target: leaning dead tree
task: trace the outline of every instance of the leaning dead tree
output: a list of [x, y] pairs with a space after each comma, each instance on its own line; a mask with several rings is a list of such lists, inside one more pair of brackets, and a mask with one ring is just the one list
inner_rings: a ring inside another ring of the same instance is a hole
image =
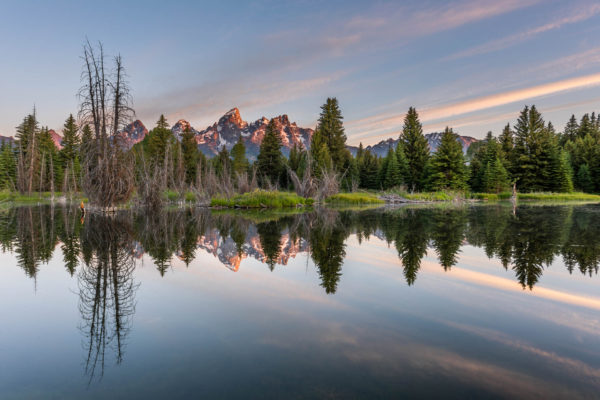
[[82, 187], [92, 204], [106, 210], [129, 199], [133, 192], [134, 178], [133, 158], [124, 148], [120, 142], [122, 139], [119, 132], [124, 125], [133, 119], [134, 113], [130, 91], [120, 54], [114, 58], [114, 67], [107, 71], [105, 65], [106, 57], [101, 42], [95, 48], [88, 40], [84, 45], [82, 58], [84, 63], [81, 77], [82, 85], [78, 94], [80, 101], [80, 108], [78, 116], [82, 124], [89, 124], [93, 130], [93, 138], [87, 143], [82, 143], [85, 155], [82, 167]]

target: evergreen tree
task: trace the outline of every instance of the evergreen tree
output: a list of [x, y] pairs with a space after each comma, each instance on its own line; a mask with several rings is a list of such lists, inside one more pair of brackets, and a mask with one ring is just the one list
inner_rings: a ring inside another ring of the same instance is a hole
[[39, 149], [39, 138], [40, 130], [35, 108], [33, 113], [26, 116], [21, 124], [17, 127], [16, 138], [16, 142], [18, 153], [18, 162], [21, 167], [17, 169], [17, 184], [18, 190], [22, 193], [26, 192], [30, 194], [39, 187], [38, 183], [40, 172], [40, 163], [41, 161]]
[[581, 119], [577, 133], [578, 137], [582, 138], [595, 132], [595, 122], [592, 122], [589, 114], [585, 113]]
[[452, 130], [447, 127], [443, 133], [440, 145], [431, 160], [431, 187], [436, 190], [443, 189], [463, 190], [467, 188], [468, 172], [465, 162], [461, 146]]
[[215, 171], [218, 176], [223, 177], [225, 173], [231, 175], [232, 172], [230, 155], [226, 147], [227, 146], [223, 146], [217, 156], [212, 160], [214, 165]]
[[193, 184], [196, 180], [198, 170], [202, 167], [199, 163], [200, 159], [200, 153], [196, 141], [194, 132], [188, 126], [182, 134], [181, 147], [185, 173], [185, 180], [188, 185]]
[[336, 98], [328, 98], [325, 104], [321, 106], [321, 111], [316, 130], [314, 134], [319, 136], [327, 146], [328, 152], [331, 158], [332, 164], [337, 171], [341, 171], [346, 166], [350, 157], [350, 153], [346, 148], [346, 137], [342, 120], [343, 118]]
[[558, 159], [554, 162], [557, 166], [554, 174], [551, 178], [555, 183], [554, 190], [558, 192], [572, 192], [574, 187], [573, 186], [572, 169], [568, 157], [567, 153], [563, 150], [558, 150]]
[[156, 165], [160, 165], [166, 168], [167, 166], [164, 165], [167, 154], [173, 154], [176, 140], [172, 132], [169, 128], [164, 115], [161, 115], [157, 123], [156, 127], [149, 132], [148, 137], [147, 147], [146, 151], [151, 164]]
[[257, 157], [257, 172], [259, 177], [264, 180], [267, 179], [274, 184], [280, 181], [284, 168], [284, 158], [281, 149], [281, 139], [274, 119], [271, 119], [266, 129], [265, 135], [261, 144], [259, 153]]
[[520, 190], [527, 191], [543, 191], [548, 183], [542, 175], [545, 168], [547, 168], [548, 156], [550, 149], [545, 147], [549, 144], [547, 137], [547, 131], [541, 115], [533, 105], [530, 109], [527, 105], [522, 111], [515, 127], [515, 142], [513, 162], [513, 175], [517, 180], [517, 184]]
[[87, 151], [92, 144], [93, 140], [93, 136], [91, 128], [88, 124], [87, 124], [83, 126], [82, 131], [80, 144], [79, 155], [80, 160], [85, 160], [86, 151]]
[[396, 155], [393, 149], [394, 148], [390, 148], [386, 157], [387, 161], [387, 167], [385, 175], [383, 187], [386, 188], [391, 188], [399, 186], [402, 184], [402, 173], [400, 169]]
[[0, 188], [3, 189], [14, 190], [16, 186], [16, 176], [17, 162], [14, 151], [11, 144], [5, 143], [0, 148]]
[[590, 193], [594, 191], [594, 184], [590, 172], [590, 170], [587, 164], [582, 164], [579, 168], [576, 178], [577, 188], [583, 192]]
[[508, 173], [499, 157], [495, 157], [497, 158], [491, 162], [486, 163], [484, 168], [482, 180], [482, 191], [488, 193], [499, 193], [509, 189], [510, 184], [508, 176]]
[[71, 162], [73, 162], [79, 153], [80, 139], [78, 133], [78, 128], [76, 124], [75, 120], [72, 113], [65, 122], [63, 129], [63, 134], [62, 143], [61, 156], [63, 163], [63, 168], [66, 168], [70, 166]]
[[37, 189], [41, 191], [48, 191], [52, 189], [56, 190], [59, 188], [62, 181], [62, 166], [58, 149], [53, 140], [48, 127], [44, 127], [40, 131], [38, 139], [39, 145], [38, 149], [40, 154], [41, 161], [40, 178], [39, 184]]
[[569, 140], [573, 141], [577, 138], [579, 130], [579, 125], [575, 116], [573, 114], [567, 123], [564, 130], [562, 140], [561, 140], [563, 143]]
[[246, 149], [241, 136], [240, 137], [237, 143], [233, 147], [231, 153], [233, 159], [232, 164], [232, 169], [234, 174], [240, 174], [247, 171], [249, 167], [249, 162], [246, 156]]
[[313, 161], [313, 169], [315, 177], [320, 177], [323, 170], [331, 170], [333, 167], [333, 163], [327, 143], [325, 138], [321, 131], [322, 130], [317, 129], [314, 134], [311, 143], [310, 154]]
[[359, 166], [359, 176], [360, 182], [359, 186], [366, 189], [378, 189], [378, 172], [379, 168], [378, 161], [377, 157], [372, 154], [369, 150], [366, 150], [361, 160], [362, 160]]
[[161, 129], [168, 129], [169, 127], [169, 126], [164, 115], [165, 114], [161, 114], [158, 121], [157, 122], [156, 128]]
[[[386, 157], [383, 158], [379, 164], [378, 172], [377, 177], [377, 187], [378, 189], [382, 189], [386, 188], [385, 182], [385, 178], [387, 173], [390, 158], [386, 156]], [[389, 150], [388, 148], [388, 156], [389, 154], [390, 148]]]
[[399, 169], [401, 176], [402, 184], [405, 183], [406, 178], [408, 174], [408, 161], [405, 154], [404, 147], [402, 141], [398, 141], [395, 151], [395, 153], [397, 160]]
[[414, 189], [421, 190], [424, 186], [425, 180], [424, 171], [429, 158], [429, 148], [427, 140], [423, 134], [422, 130], [422, 126], [419, 120], [418, 114], [415, 108], [410, 107], [405, 117], [403, 129], [400, 139], [403, 144], [405, 155], [407, 160], [408, 168], [406, 182], [410, 189]]

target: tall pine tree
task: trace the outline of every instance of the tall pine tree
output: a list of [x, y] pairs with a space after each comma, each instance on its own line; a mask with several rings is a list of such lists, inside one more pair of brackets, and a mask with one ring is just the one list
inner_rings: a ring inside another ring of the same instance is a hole
[[406, 182], [409, 188], [419, 190], [423, 189], [426, 178], [424, 175], [426, 166], [429, 158], [429, 148], [427, 140], [423, 134], [422, 128], [416, 108], [410, 107], [405, 117], [403, 129], [400, 139], [402, 141], [408, 167]]
[[259, 153], [257, 157], [257, 173], [264, 184], [267, 179], [271, 184], [276, 184], [280, 182], [284, 169], [284, 157], [281, 151], [281, 146], [282, 146], [278, 128], [274, 119], [271, 119], [266, 129], [265, 135], [261, 144]]
[[431, 170], [432, 174], [430, 178], [431, 186], [434, 190], [444, 189], [463, 190], [467, 189], [468, 172], [462, 150], [462, 145], [457, 141], [457, 136], [451, 129], [447, 127], [442, 135], [441, 142], [431, 161]]

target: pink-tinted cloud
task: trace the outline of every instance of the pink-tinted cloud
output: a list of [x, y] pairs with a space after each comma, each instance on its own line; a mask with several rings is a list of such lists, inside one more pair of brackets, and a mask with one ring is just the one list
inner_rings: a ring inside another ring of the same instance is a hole
[[572, 24], [584, 21], [595, 16], [600, 13], [600, 4], [590, 4], [586, 7], [577, 8], [575, 12], [569, 15], [536, 27], [525, 31], [502, 38], [494, 40], [472, 48], [464, 50], [445, 58], [445, 60], [453, 60], [463, 58], [494, 52], [500, 50], [519, 44], [532, 38], [540, 34], [550, 31], [558, 29], [566, 25]]
[[[422, 108], [419, 112], [422, 123], [430, 122], [432, 127], [434, 122], [439, 126], [452, 125], [449, 120], [452, 117], [468, 114], [509, 104], [538, 98], [577, 89], [600, 85], [600, 73], [592, 74], [548, 83], [531, 87], [513, 90], [475, 98], [444, 105]], [[399, 133], [403, 124], [404, 114], [392, 113], [384, 113], [357, 120], [351, 121], [346, 124], [348, 131], [354, 140], [367, 138], [374, 140], [390, 134], [390, 132]]]

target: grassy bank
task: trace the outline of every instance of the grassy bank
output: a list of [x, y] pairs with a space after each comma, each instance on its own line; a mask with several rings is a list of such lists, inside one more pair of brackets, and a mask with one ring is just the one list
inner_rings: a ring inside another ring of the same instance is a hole
[[[13, 192], [4, 190], [0, 192], [0, 202], [25, 203], [30, 203], [47, 202], [51, 201], [52, 197], [52, 192], [35, 192], [30, 195], [22, 194], [18, 192]], [[78, 201], [82, 200], [87, 203], [87, 199], [80, 194], [73, 194], [72, 198]], [[64, 196], [61, 192], [55, 192], [54, 195], [55, 200], [56, 200]]]
[[301, 197], [293, 193], [276, 191], [256, 190], [255, 191], [233, 196], [229, 199], [220, 197], [211, 198], [210, 207], [247, 208], [279, 208], [305, 206], [309, 206], [313, 204], [313, 199]]
[[[527, 201], [600, 201], [600, 195], [577, 192], [569, 193], [532, 192], [534, 193], [517, 193], [517, 199]], [[503, 192], [498, 194], [490, 193], [474, 193], [470, 195], [471, 198], [480, 200], [489, 201], [509, 200], [512, 196], [512, 192]]]
[[350, 205], [369, 204], [381, 204], [386, 203], [376, 195], [371, 193], [359, 192], [355, 192], [353, 193], [340, 193], [330, 196], [325, 199], [325, 203], [330, 204], [346, 204]]

